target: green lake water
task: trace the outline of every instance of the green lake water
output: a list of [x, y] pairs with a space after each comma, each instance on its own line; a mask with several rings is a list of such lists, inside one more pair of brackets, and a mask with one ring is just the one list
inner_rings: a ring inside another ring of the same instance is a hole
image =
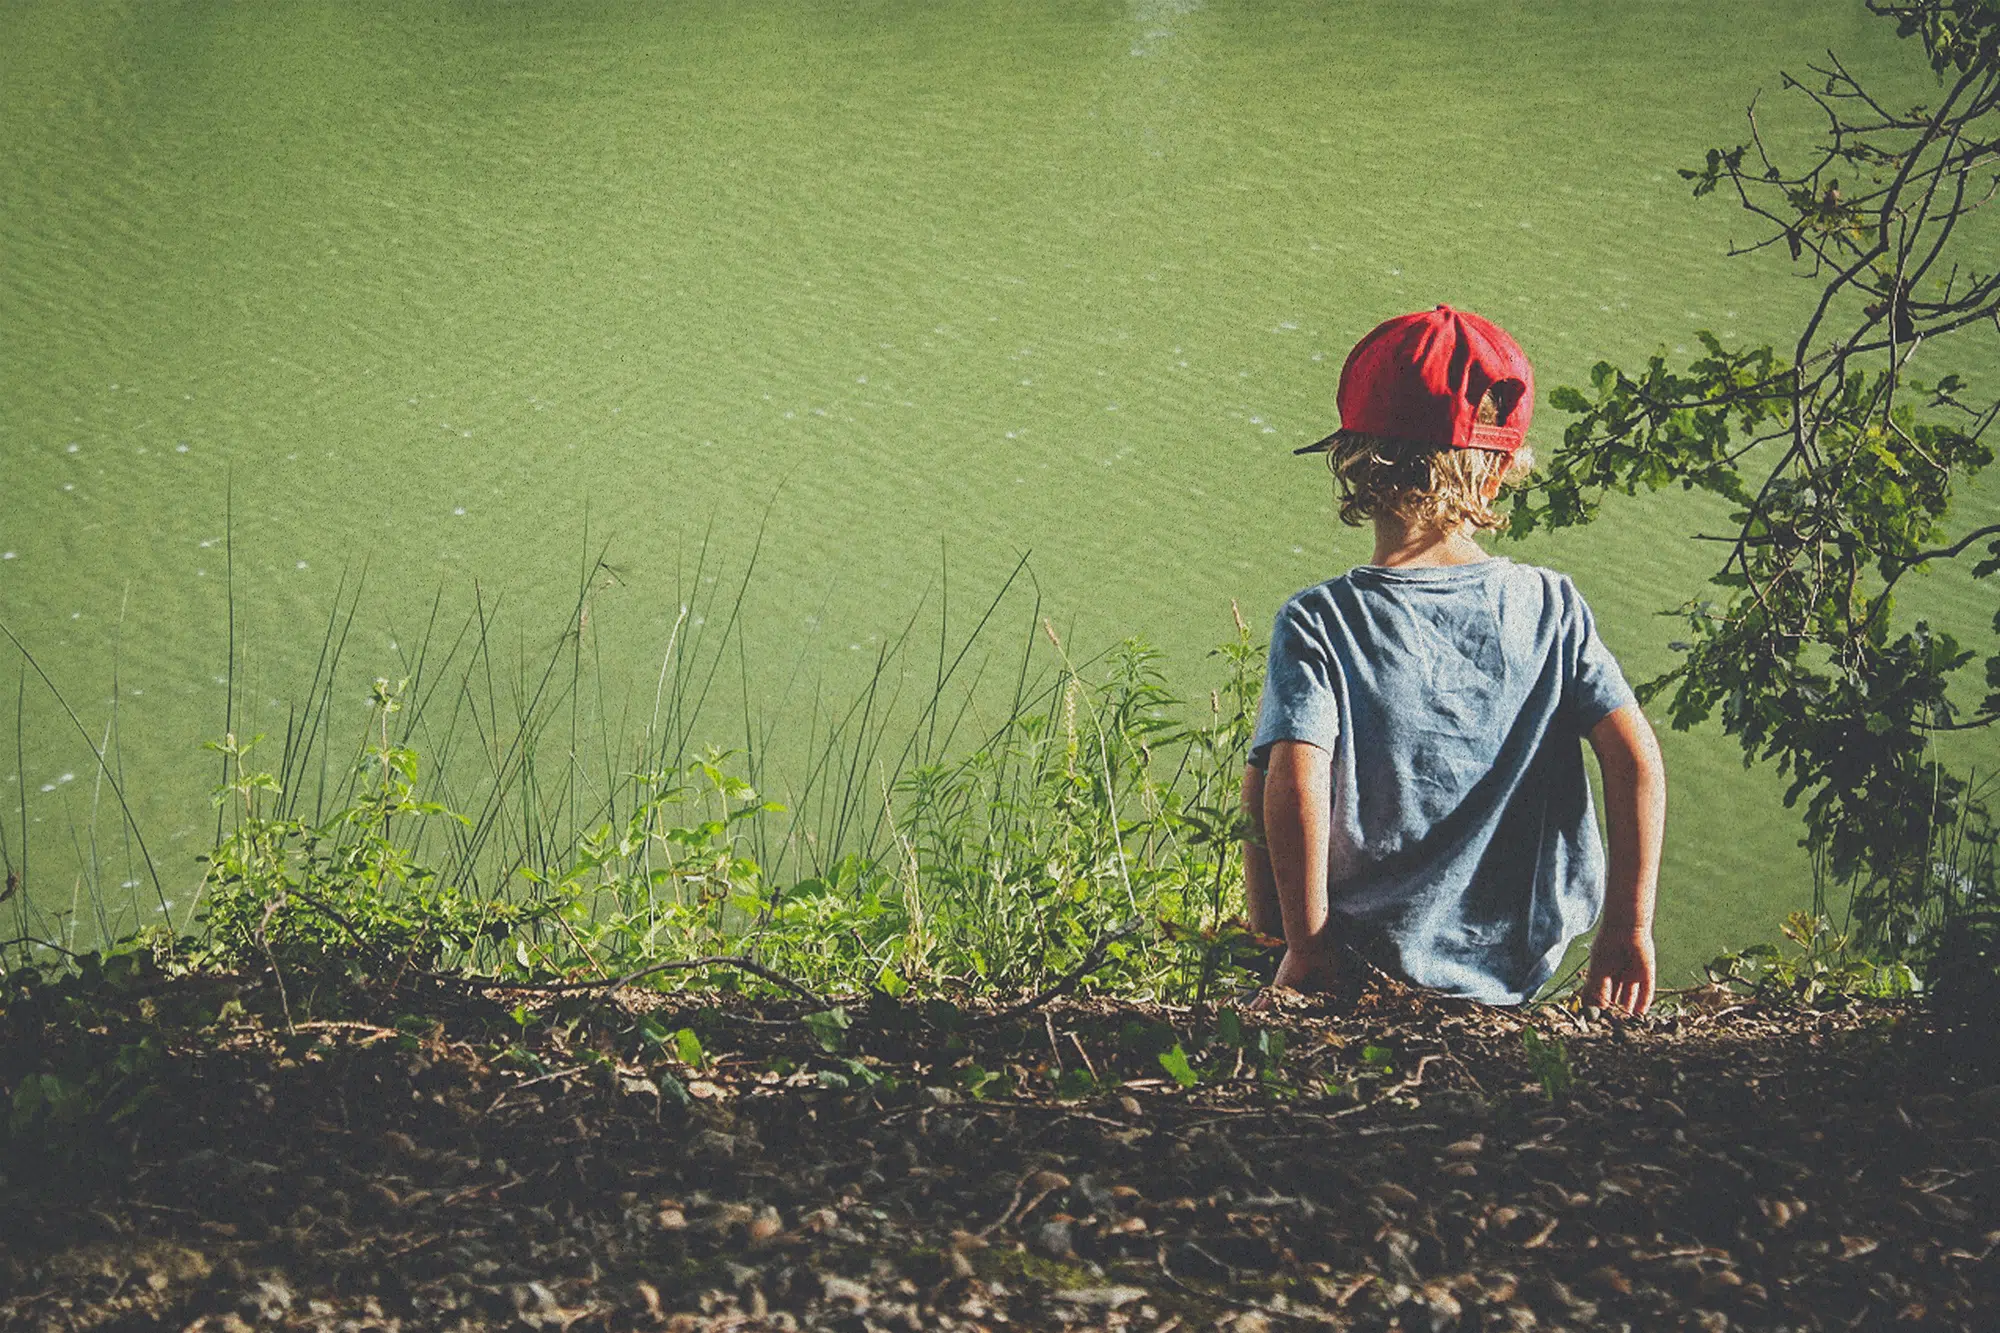
[[[212, 826], [201, 741], [222, 731], [229, 620], [223, 537], [233, 531], [243, 732], [275, 729], [311, 674], [337, 587], [367, 573], [348, 653], [356, 675], [394, 674], [433, 602], [500, 601], [509, 633], [553, 637], [587, 551], [604, 545], [623, 582], [593, 608], [607, 696], [647, 698], [681, 605], [723, 606], [755, 549], [737, 677], [782, 730], [806, 678], [839, 695], [948, 575], [956, 621], [1027, 556], [1045, 611], [1087, 647], [1138, 634], [1165, 649], [1175, 682], [1206, 690], [1202, 650], [1231, 632], [1232, 598], [1260, 633], [1284, 596], [1366, 557], [1366, 535], [1333, 522], [1325, 471], [1289, 450], [1330, 430], [1341, 356], [1379, 318], [1446, 300], [1507, 325], [1535, 358], [1542, 391], [1712, 329], [1728, 338], [1780, 338], [1815, 290], [1769, 260], [1722, 257], [1750, 226], [1721, 199], [1695, 204], [1673, 170], [1740, 136], [1748, 98], [1832, 46], [1864, 70], [1912, 63], [1858, 3], [1305, 3], [1301, 0], [925, 3], [51, 3], [17, 0], [0, 9], [0, 611], [101, 739], [117, 674], [119, 763], [172, 898], [190, 890]], [[1728, 944], [1764, 937], [1811, 889], [1779, 784], [1716, 732], [1665, 736], [1674, 796], [1660, 935], [1672, 976]], [[1684, 538], [1714, 513], [1669, 496], [1613, 503], [1597, 528], [1508, 550], [1573, 572], [1635, 679], [1670, 664], [1674, 624], [1653, 614], [1699, 592], [1712, 551]], [[89, 751], [31, 681], [2, 810], [25, 783], [41, 906], [70, 898], [98, 791]], [[1992, 593], [1937, 579], [1917, 599], [1938, 619], [1979, 629]], [[1546, 455], [1564, 423], [1544, 402], [1532, 433]], [[1988, 486], [1965, 518], [2000, 512]]]

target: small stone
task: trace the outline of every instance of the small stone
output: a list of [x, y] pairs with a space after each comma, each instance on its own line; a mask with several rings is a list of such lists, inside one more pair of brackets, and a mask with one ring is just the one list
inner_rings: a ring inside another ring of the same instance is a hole
[[1807, 1205], [1802, 1201], [1794, 1199], [1784, 1199], [1768, 1200], [1760, 1198], [1757, 1201], [1760, 1209], [1775, 1228], [1782, 1229], [1801, 1216], [1807, 1211]]
[[821, 1281], [824, 1298], [830, 1302], [845, 1302], [856, 1312], [866, 1312], [872, 1303], [872, 1296], [868, 1287], [860, 1282], [833, 1274], [821, 1274]]
[[714, 1212], [703, 1219], [701, 1225], [705, 1231], [720, 1233], [731, 1231], [738, 1227], [746, 1226], [755, 1218], [755, 1211], [746, 1205], [734, 1202], [721, 1204]]
[[660, 1229], [667, 1231], [680, 1231], [688, 1229], [688, 1221], [683, 1211], [677, 1207], [664, 1207], [656, 1215], [656, 1223]]
[[1455, 1323], [1463, 1315], [1463, 1306], [1454, 1294], [1447, 1280], [1435, 1279], [1424, 1284], [1418, 1297], [1431, 1311], [1434, 1325]]
[[1377, 1198], [1393, 1207], [1405, 1209], [1416, 1207], [1420, 1202], [1419, 1197], [1407, 1188], [1393, 1181], [1383, 1181], [1374, 1186], [1370, 1192]]
[[769, 1243], [783, 1232], [781, 1216], [776, 1208], [764, 1207], [752, 1218], [747, 1227], [748, 1243], [753, 1247], [760, 1247]]
[[1044, 1256], [1056, 1259], [1074, 1258], [1074, 1242], [1073, 1219], [1064, 1214], [1058, 1214], [1033, 1229], [1029, 1236], [1031, 1247]]
[[1478, 1176], [1478, 1170], [1475, 1164], [1469, 1161], [1460, 1160], [1446, 1162], [1441, 1168], [1441, 1173], [1448, 1176], [1458, 1178], [1470, 1178]]
[[1446, 1146], [1443, 1154], [1449, 1158], [1468, 1158], [1477, 1156], [1483, 1151], [1485, 1140], [1483, 1135], [1475, 1134]]

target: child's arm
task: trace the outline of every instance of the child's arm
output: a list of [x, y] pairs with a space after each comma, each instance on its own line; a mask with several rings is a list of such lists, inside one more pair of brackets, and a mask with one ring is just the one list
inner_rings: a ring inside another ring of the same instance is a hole
[[1242, 784], [1242, 810], [1246, 827], [1242, 846], [1246, 914], [1249, 927], [1261, 935], [1282, 939], [1283, 925], [1264, 834], [1264, 772], [1254, 764], [1246, 764]]
[[1600, 720], [1588, 735], [1602, 772], [1609, 840], [1606, 903], [1592, 947], [1582, 997], [1586, 1004], [1641, 1014], [1651, 1005], [1655, 988], [1655, 964], [1652, 927], [1666, 808], [1665, 770], [1652, 729], [1637, 705], [1626, 705]]
[[1331, 765], [1327, 752], [1305, 741], [1280, 741], [1272, 746], [1263, 785], [1263, 825], [1270, 873], [1288, 951], [1273, 980], [1274, 986], [1308, 990], [1332, 983], [1336, 956], [1327, 929], [1329, 917], [1327, 886], [1329, 829], [1331, 818]]

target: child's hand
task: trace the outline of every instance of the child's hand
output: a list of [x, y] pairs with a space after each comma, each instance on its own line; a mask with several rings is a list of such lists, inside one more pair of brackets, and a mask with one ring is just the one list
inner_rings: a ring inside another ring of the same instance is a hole
[[1635, 1016], [1642, 1014], [1651, 1006], [1655, 991], [1655, 959], [1653, 942], [1649, 931], [1641, 929], [1625, 931], [1600, 931], [1593, 944], [1581, 997], [1584, 1005], [1624, 1011]]
[[1318, 951], [1308, 954], [1288, 948], [1271, 983], [1271, 987], [1306, 992], [1319, 992], [1333, 990], [1339, 974], [1337, 958], [1333, 950]]

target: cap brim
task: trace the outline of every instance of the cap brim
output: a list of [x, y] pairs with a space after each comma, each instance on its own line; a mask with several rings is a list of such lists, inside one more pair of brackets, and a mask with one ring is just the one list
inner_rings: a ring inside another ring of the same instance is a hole
[[1336, 432], [1312, 444], [1298, 448], [1293, 451], [1294, 456], [1298, 456], [1316, 453], [1322, 453], [1331, 450], [1340, 433]]

